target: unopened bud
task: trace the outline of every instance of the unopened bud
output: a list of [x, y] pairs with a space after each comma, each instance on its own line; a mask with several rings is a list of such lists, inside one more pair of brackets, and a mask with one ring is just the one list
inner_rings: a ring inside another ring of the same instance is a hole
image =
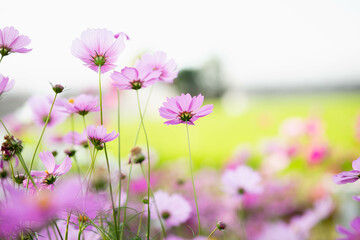
[[53, 91], [57, 94], [61, 93], [64, 89], [64, 87], [63, 86], [59, 84], [54, 84], [56, 85], [52, 85], [52, 87]]
[[73, 157], [75, 155], [76, 151], [77, 150], [72, 149], [70, 150], [65, 150], [64, 153], [70, 157]]
[[142, 202], [145, 204], [149, 204], [149, 200], [147, 198], [143, 198]]
[[219, 230], [223, 230], [226, 229], [226, 224], [224, 222], [220, 221], [217, 223], [217, 227]]

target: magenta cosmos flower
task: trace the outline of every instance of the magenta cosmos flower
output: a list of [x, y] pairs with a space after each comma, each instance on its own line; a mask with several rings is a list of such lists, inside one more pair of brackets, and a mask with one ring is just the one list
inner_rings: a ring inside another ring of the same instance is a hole
[[82, 33], [80, 39], [74, 40], [72, 46], [71, 51], [74, 56], [82, 60], [86, 66], [97, 72], [101, 66], [101, 72], [103, 73], [107, 72], [115, 67], [114, 63], [115, 63], [125, 46], [124, 39], [128, 38], [127, 35], [122, 33], [114, 35], [112, 32], [106, 29], [88, 29]]
[[249, 167], [241, 165], [236, 168], [237, 169], [232, 169], [226, 170], [222, 177], [222, 181], [224, 186], [224, 191], [232, 195], [241, 197], [244, 194], [250, 193], [257, 194], [262, 193], [263, 187], [261, 184], [261, 177], [259, 173], [254, 171]]
[[84, 133], [80, 133], [71, 131], [72, 132], [68, 132], [63, 138], [63, 141], [66, 143], [81, 146], [87, 146], [87, 137], [85, 131]]
[[6, 92], [12, 89], [14, 85], [14, 80], [9, 80], [9, 78], [8, 77], [4, 77], [4, 76], [0, 74], [0, 96], [5, 92]]
[[163, 107], [159, 108], [160, 115], [165, 118], [170, 120], [165, 122], [165, 124], [170, 125], [174, 125], [182, 123], [193, 125], [198, 118], [203, 117], [211, 113], [213, 108], [212, 104], [201, 107], [203, 103], [204, 97], [200, 94], [197, 96], [193, 97], [189, 94], [181, 94], [181, 96], [177, 96], [172, 98], [167, 98], [167, 101], [163, 103]]
[[360, 156], [359, 158], [355, 160], [352, 162], [352, 166], [354, 170], [350, 171], [346, 171], [333, 176], [333, 181], [337, 184], [341, 184], [352, 183], [356, 181], [360, 178]]
[[160, 71], [161, 73], [157, 80], [170, 83], [172, 83], [174, 80], [178, 75], [177, 65], [173, 59], [171, 59], [167, 61], [167, 58], [166, 53], [162, 52], [158, 51], [160, 52], [156, 52], [153, 54], [144, 54], [141, 58], [141, 59], [136, 62], [135, 66], [138, 68], [144, 69], [150, 71]]
[[[154, 196], [158, 210], [164, 222], [167, 227], [179, 226], [181, 224], [185, 222], [190, 218], [191, 214], [191, 207], [187, 200], [178, 194], [168, 195], [170, 194], [160, 190], [156, 192], [155, 191]], [[156, 219], [158, 218], [155, 206], [152, 197], [149, 202], [151, 211], [151, 218]]]
[[101, 125], [102, 126], [99, 126], [89, 125], [86, 130], [88, 139], [90, 140], [90, 142], [94, 145], [96, 149], [101, 150], [102, 150], [104, 142], [105, 143], [111, 141], [117, 138], [119, 134], [114, 131], [111, 131], [113, 132], [107, 134], [107, 131], [105, 127]]
[[65, 112], [72, 114], [73, 113], [78, 113], [78, 114], [83, 116], [89, 113], [90, 112], [95, 112], [100, 111], [100, 109], [98, 105], [97, 107], [98, 102], [98, 98], [94, 96], [85, 94], [82, 94], [77, 97], [73, 99], [69, 99], [67, 102], [63, 102], [63, 105], [65, 109]]
[[55, 164], [55, 159], [52, 153], [48, 151], [44, 151], [39, 154], [39, 156], [44, 165], [45, 165], [46, 169], [45, 171], [31, 171], [31, 175], [37, 177], [41, 178], [41, 182], [44, 187], [44, 188], [48, 188], [52, 189], [54, 186], [54, 184], [58, 177], [65, 174], [66, 173], [71, 169], [72, 165], [71, 159], [67, 156], [66, 157], [60, 165]]
[[360, 217], [356, 217], [358, 218], [353, 219], [351, 223], [351, 226], [354, 231], [350, 231], [345, 228], [341, 226], [337, 226], [336, 228], [338, 233], [343, 235], [345, 235], [340, 238], [337, 239], [340, 240], [356, 240], [360, 239]]
[[19, 37], [19, 32], [13, 27], [5, 27], [4, 29], [0, 29], [0, 51], [1, 57], [0, 62], [3, 57], [15, 52], [20, 53], [26, 53], [30, 51], [32, 50], [30, 49], [25, 48], [30, 42], [31, 41], [27, 36], [21, 35]]
[[147, 87], [153, 84], [157, 81], [159, 76], [161, 75], [161, 71], [153, 71], [151, 70], [149, 71], [145, 69], [141, 68], [133, 68], [125, 67], [125, 68], [121, 70], [121, 72], [114, 71], [111, 75], [111, 78], [114, 80], [113, 85], [119, 89], [123, 90], [124, 89], [131, 89], [138, 90], [138, 89]]

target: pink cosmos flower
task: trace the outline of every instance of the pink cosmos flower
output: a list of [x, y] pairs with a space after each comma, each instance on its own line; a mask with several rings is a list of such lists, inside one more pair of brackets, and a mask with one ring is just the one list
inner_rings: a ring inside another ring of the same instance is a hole
[[0, 29], [0, 51], [1, 57], [0, 62], [3, 57], [15, 52], [20, 53], [26, 53], [32, 50], [30, 49], [24, 48], [30, 43], [30, 39], [26, 36], [22, 35], [19, 36], [19, 32], [13, 27], [6, 27], [2, 29]]
[[203, 117], [211, 113], [213, 108], [212, 104], [201, 107], [203, 103], [204, 97], [200, 94], [197, 96], [193, 97], [189, 94], [181, 94], [181, 96], [177, 96], [172, 98], [167, 98], [167, 101], [163, 103], [163, 107], [160, 107], [159, 110], [160, 115], [165, 118], [170, 120], [165, 122], [165, 124], [170, 125], [174, 125], [182, 123], [193, 125], [198, 118]]
[[356, 240], [360, 239], [360, 217], [356, 217], [356, 218], [352, 220], [351, 225], [351, 226], [354, 231], [350, 231], [345, 228], [341, 226], [337, 226], [337, 228], [336, 228], [338, 233], [343, 235], [345, 235], [340, 238], [337, 239], [340, 240]]
[[[155, 200], [160, 214], [164, 222], [165, 226], [169, 227], [178, 226], [183, 223], [187, 221], [191, 215], [191, 207], [187, 200], [178, 194], [168, 195], [170, 194], [160, 190], [154, 193]], [[150, 204], [151, 214], [151, 219], [157, 219], [157, 215], [155, 206], [152, 197], [149, 203]]]
[[82, 94], [77, 97], [73, 99], [71, 99], [62, 103], [65, 109], [64, 111], [68, 113], [77, 113], [83, 116], [89, 113], [90, 112], [95, 112], [100, 111], [100, 107], [96, 105], [98, 105], [98, 98], [94, 96], [85, 94]]
[[105, 143], [113, 140], [117, 138], [118, 137], [118, 133], [115, 132], [117, 131], [112, 131], [112, 132], [107, 134], [106, 131], [107, 131], [105, 127], [101, 125], [102, 126], [99, 126], [89, 125], [86, 130], [88, 139], [89, 139], [92, 144], [99, 150], [101, 150], [103, 147], [103, 143]]
[[54, 189], [54, 184], [56, 180], [59, 176], [63, 175], [69, 171], [71, 169], [72, 165], [71, 159], [67, 156], [66, 157], [60, 165], [55, 164], [55, 159], [52, 153], [48, 151], [44, 151], [39, 154], [39, 156], [44, 165], [45, 165], [46, 169], [45, 171], [31, 171], [31, 175], [42, 179], [42, 185], [46, 188]]
[[147, 87], [155, 83], [162, 72], [158, 71], [150, 71], [146, 70], [143, 68], [133, 68], [125, 67], [125, 68], [121, 70], [121, 72], [114, 71], [111, 75], [111, 78], [114, 80], [113, 85], [119, 89], [123, 90], [124, 89], [131, 89], [138, 90], [138, 89]]
[[74, 132], [69, 132], [63, 137], [63, 141], [66, 143], [71, 144], [82, 146], [86, 146], [87, 144], [87, 137], [85, 132], [81, 134], [82, 133]]
[[135, 64], [136, 68], [139, 68], [152, 71], [160, 71], [161, 73], [159, 77], [158, 78], [159, 81], [163, 81], [165, 82], [172, 83], [174, 80], [178, 75], [177, 65], [173, 59], [167, 61], [167, 58], [166, 53], [158, 51], [153, 54], [145, 54]]
[[[47, 119], [50, 109], [51, 109], [52, 99], [44, 97], [36, 96], [32, 96], [28, 101], [33, 113], [33, 117], [36, 124], [40, 126], [44, 125]], [[50, 127], [58, 124], [65, 120], [65, 119], [67, 115], [66, 113], [62, 112], [58, 104], [58, 101], [56, 101], [52, 110], [49, 121], [47, 126]]]
[[120, 33], [115, 35], [110, 31], [106, 29], [88, 29], [82, 33], [80, 39], [74, 40], [72, 46], [71, 51], [74, 56], [82, 60], [86, 66], [97, 72], [101, 66], [101, 73], [105, 73], [109, 71], [115, 67], [115, 63], [125, 46], [124, 39], [128, 38], [126, 34]]
[[352, 166], [354, 170], [350, 171], [346, 171], [333, 176], [333, 181], [337, 184], [343, 184], [356, 182], [360, 177], [360, 156], [359, 158], [355, 160], [352, 162]]
[[6, 92], [12, 89], [14, 85], [14, 80], [9, 80], [9, 78], [8, 77], [4, 77], [4, 76], [0, 74], [0, 96], [5, 92]]
[[226, 170], [222, 177], [222, 181], [224, 186], [224, 190], [231, 195], [240, 196], [240, 197], [244, 194], [251, 193], [258, 194], [263, 191], [263, 187], [261, 184], [261, 178], [260, 174], [256, 172], [249, 167], [241, 165], [236, 168], [237, 169], [231, 170], [233, 169]]

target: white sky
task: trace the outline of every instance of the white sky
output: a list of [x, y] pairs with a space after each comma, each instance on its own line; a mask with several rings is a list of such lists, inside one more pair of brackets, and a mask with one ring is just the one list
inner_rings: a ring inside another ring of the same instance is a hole
[[0, 73], [17, 80], [14, 91], [23, 91], [30, 90], [43, 93], [49, 89], [48, 82], [61, 83], [73, 89], [78, 89], [90, 86], [97, 86], [97, 74], [83, 65], [81, 61], [71, 55], [70, 49], [73, 39], [80, 37], [81, 32], [88, 28], [103, 27], [116, 33], [122, 31], [127, 33], [131, 38], [118, 62], [121, 67], [130, 64], [137, 55], [145, 51], [163, 50], [175, 59], [180, 68], [201, 66], [209, 57], [217, 56], [223, 60], [226, 79], [230, 82], [234, 81], [238, 86], [252, 86], [300, 84], [330, 84], [341, 81], [347, 82], [360, 80], [360, 0], [251, 0], [217, 1], [190, 0], [174, 1], [167, 0], [161, 1], [80, 1], [18, 0], [1, 2], [0, 27], [13, 26], [23, 34], [29, 36], [32, 41], [30, 46], [34, 50], [27, 54], [15, 54], [5, 57], [0, 65]]

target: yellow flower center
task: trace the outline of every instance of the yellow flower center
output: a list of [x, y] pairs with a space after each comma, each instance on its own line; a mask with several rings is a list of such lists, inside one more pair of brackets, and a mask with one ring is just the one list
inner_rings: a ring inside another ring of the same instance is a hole
[[69, 99], [68, 103], [69, 102], [70, 103], [74, 103], [74, 99]]

